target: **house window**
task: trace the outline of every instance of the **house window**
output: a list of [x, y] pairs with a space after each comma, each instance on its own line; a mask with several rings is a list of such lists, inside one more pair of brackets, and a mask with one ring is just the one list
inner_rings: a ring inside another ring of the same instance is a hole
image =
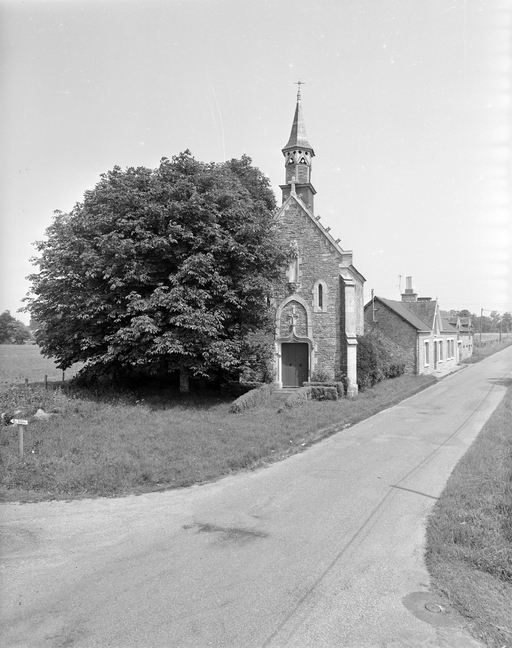
[[425, 360], [424, 362], [425, 366], [429, 366], [430, 362], [430, 356], [429, 345], [429, 341], [425, 341], [425, 352], [424, 356]]
[[440, 340], [438, 344], [439, 350], [439, 361], [442, 362], [443, 360], [443, 342], [441, 341]]
[[319, 284], [318, 287], [318, 306], [319, 310], [323, 310], [323, 289], [322, 284]]

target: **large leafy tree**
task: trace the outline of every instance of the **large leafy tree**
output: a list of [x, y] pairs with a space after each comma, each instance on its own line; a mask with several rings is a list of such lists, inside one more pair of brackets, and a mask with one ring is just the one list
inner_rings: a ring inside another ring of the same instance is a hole
[[220, 370], [237, 373], [254, 354], [250, 339], [255, 331], [270, 331], [272, 318], [268, 298], [283, 261], [274, 232], [275, 199], [267, 178], [246, 157], [220, 164], [198, 162], [187, 151], [169, 160], [164, 158], [157, 169], [116, 167], [102, 176], [99, 182], [69, 214], [57, 212], [44, 242], [37, 242], [39, 272], [30, 276], [32, 284], [27, 307], [33, 319], [42, 324], [35, 335], [45, 355], [56, 358], [63, 369], [78, 361], [87, 361], [90, 373], [123, 372], [135, 369], [151, 375], [179, 370], [181, 388], [187, 391], [189, 375], [208, 376]]

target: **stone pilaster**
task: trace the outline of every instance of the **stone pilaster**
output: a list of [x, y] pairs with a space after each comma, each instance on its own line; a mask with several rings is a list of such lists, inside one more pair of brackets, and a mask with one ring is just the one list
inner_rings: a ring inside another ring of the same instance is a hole
[[347, 272], [342, 269], [340, 271], [345, 286], [344, 295], [345, 301], [344, 316], [345, 320], [344, 325], [346, 340], [346, 371], [348, 387], [347, 388], [347, 397], [352, 398], [356, 397], [358, 393], [357, 374], [357, 331], [356, 296], [356, 282]]

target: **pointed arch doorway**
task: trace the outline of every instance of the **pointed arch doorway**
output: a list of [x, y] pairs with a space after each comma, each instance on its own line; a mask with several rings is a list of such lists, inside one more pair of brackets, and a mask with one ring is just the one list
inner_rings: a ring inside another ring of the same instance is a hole
[[282, 365], [282, 383], [283, 387], [302, 387], [303, 383], [308, 380], [309, 366], [309, 345], [306, 343], [281, 343]]

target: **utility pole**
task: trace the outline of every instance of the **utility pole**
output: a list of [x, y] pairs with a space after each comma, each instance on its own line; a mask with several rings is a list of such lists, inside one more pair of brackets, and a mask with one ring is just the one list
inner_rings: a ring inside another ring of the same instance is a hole
[[483, 311], [485, 309], [481, 308], [480, 325], [480, 340], [479, 344], [481, 348], [482, 342], [482, 329]]

